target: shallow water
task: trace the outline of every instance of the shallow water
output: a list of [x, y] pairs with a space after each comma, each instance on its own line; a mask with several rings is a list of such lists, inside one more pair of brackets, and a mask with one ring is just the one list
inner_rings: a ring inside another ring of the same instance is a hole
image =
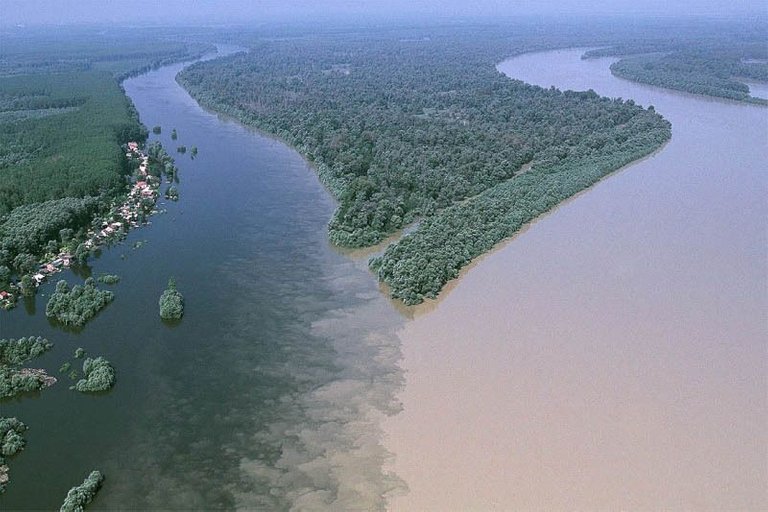
[[765, 510], [768, 506], [767, 357], [768, 263], [768, 109], [644, 86], [615, 78], [609, 72], [610, 59], [580, 61], [581, 49], [521, 55], [498, 66], [508, 76], [546, 87], [585, 90], [655, 106], [673, 125], [673, 138], [660, 152], [615, 174], [555, 210], [472, 267], [445, 297], [401, 331], [406, 377], [402, 413], [384, 422], [387, 447], [397, 456], [390, 467], [407, 482], [411, 492], [392, 501], [391, 510]]
[[[108, 479], [93, 505], [94, 509], [286, 509], [292, 506], [334, 509], [383, 507], [383, 495], [400, 484], [396, 478], [381, 471], [386, 454], [380, 446], [379, 417], [398, 410], [393, 393], [400, 384], [399, 341], [394, 333], [403, 320], [380, 293], [374, 278], [361, 264], [337, 253], [327, 242], [326, 223], [335, 205], [308, 165], [295, 151], [232, 120], [204, 111], [173, 79], [183, 65], [178, 63], [126, 81], [124, 86], [147, 126], [162, 125], [160, 139], [173, 155], [176, 145], [198, 146], [198, 158], [178, 155], [180, 202], [163, 205], [168, 211], [152, 218], [152, 227], [133, 230], [124, 244], [106, 251], [93, 263], [94, 271], [120, 274], [115, 301], [80, 333], [65, 332], [47, 321], [43, 309], [52, 285], [47, 285], [35, 304], [0, 315], [0, 336], [44, 335], [55, 343], [55, 349], [35, 363], [54, 373], [78, 346], [109, 359], [118, 369], [118, 385], [104, 396], [85, 396], [69, 390], [67, 377], [38, 396], [3, 404], [3, 415], [17, 416], [29, 426], [27, 449], [10, 461], [11, 482], [0, 502], [0, 509], [57, 509], [70, 487], [80, 483], [92, 468], [101, 470]], [[158, 317], [158, 299], [169, 277], [174, 276], [186, 301], [185, 316], [177, 327], [165, 326]], [[172, 127], [178, 130], [178, 142], [169, 139]], [[143, 239], [147, 244], [134, 250], [132, 244]]]

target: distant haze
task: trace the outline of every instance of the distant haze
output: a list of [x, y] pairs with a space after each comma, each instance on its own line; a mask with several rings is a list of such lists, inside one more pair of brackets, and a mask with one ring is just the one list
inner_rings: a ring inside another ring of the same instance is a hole
[[728, 17], [766, 17], [768, 10], [765, 0], [595, 0], [591, 1], [571, 0], [475, 0], [471, 1], [451, 0], [176, 0], [150, 0], [126, 1], [102, 0], [0, 0], [0, 25], [74, 24], [112, 23], [134, 25], [139, 23], [152, 25], [171, 24], [212, 24], [278, 21], [308, 21], [333, 18], [367, 20], [435, 19], [555, 15], [604, 15]]

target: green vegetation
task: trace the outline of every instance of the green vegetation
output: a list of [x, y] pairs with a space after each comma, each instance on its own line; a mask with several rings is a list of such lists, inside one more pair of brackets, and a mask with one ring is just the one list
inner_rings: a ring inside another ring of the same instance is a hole
[[658, 121], [649, 117], [635, 119], [631, 123], [648, 124], [653, 130], [640, 126], [626, 127], [624, 132], [628, 138], [623, 144], [613, 144], [612, 150], [581, 159], [574, 159], [547, 165], [536, 165], [527, 173], [500, 185], [464, 203], [452, 206], [425, 220], [416, 232], [403, 238], [401, 242], [388, 247], [382, 256], [372, 260], [370, 265], [380, 279], [390, 287], [392, 296], [400, 299], [406, 304], [417, 304], [428, 298], [435, 298], [446, 282], [457, 277], [460, 269], [476, 257], [491, 249], [499, 241], [513, 235], [525, 224], [574, 194], [590, 186], [614, 170], [647, 154], [669, 138], [669, 131], [655, 126]]
[[93, 358], [86, 358], [83, 363], [83, 371], [84, 379], [79, 380], [71, 389], [81, 392], [92, 392], [105, 391], [113, 387], [116, 380], [114, 367], [107, 360], [102, 357]]
[[178, 201], [179, 197], [179, 193], [177, 187], [173, 186], [175, 185], [169, 185], [165, 192], [165, 196], [166, 198], [174, 201]]
[[171, 134], [171, 139], [173, 140], [177, 140], [178, 136], [177, 132], [175, 128], [173, 128]]
[[86, 353], [84, 349], [80, 347], [79, 347], [75, 350], [74, 354], [74, 358], [79, 359], [83, 358], [84, 357]]
[[97, 289], [94, 278], [88, 278], [83, 285], [75, 285], [70, 289], [66, 281], [60, 279], [46, 306], [46, 316], [54, 318], [64, 325], [82, 326], [113, 300], [114, 295], [111, 291]]
[[103, 284], [112, 285], [116, 284], [120, 281], [120, 277], [118, 275], [110, 274], [102, 274], [97, 279], [98, 282]]
[[69, 110], [55, 115], [25, 119], [0, 124], [0, 169], [2, 173], [0, 192], [0, 213], [6, 213], [21, 205], [69, 197], [97, 196], [106, 191], [117, 191], [124, 187], [125, 157], [119, 145], [132, 140], [142, 141], [146, 139], [146, 132], [139, 122], [137, 114], [110, 73], [88, 72], [48, 75], [25, 75], [0, 77], [0, 106], [5, 112], [36, 111], [67, 105]]
[[46, 338], [29, 336], [16, 339], [0, 339], [0, 364], [9, 365], [19, 365], [39, 356], [51, 349], [53, 345]]
[[162, 129], [161, 126], [154, 126], [152, 130], [153, 133], [157, 135], [161, 134]]
[[179, 319], [183, 316], [184, 306], [184, 300], [182, 295], [176, 288], [175, 280], [172, 277], [168, 282], [168, 286], [159, 299], [159, 309], [161, 318], [167, 320]]
[[[494, 65], [509, 55], [538, 47], [530, 42], [510, 43], [509, 38], [439, 33], [428, 39], [403, 39], [381, 34], [376, 37], [334, 36], [259, 42], [249, 54], [195, 64], [177, 77], [199, 102], [284, 138], [313, 161], [321, 178], [340, 203], [329, 224], [329, 238], [338, 245], [355, 247], [372, 245], [419, 218], [425, 219], [415, 231], [371, 263], [381, 280], [391, 285], [392, 295], [411, 305], [433, 296], [467, 263], [513, 233], [526, 222], [615, 169], [658, 148], [670, 135], [669, 124], [653, 111], [625, 101], [602, 98], [591, 91], [581, 93], [536, 87], [504, 77]], [[531, 170], [522, 173], [525, 164], [532, 164]]]
[[68, 197], [18, 207], [0, 219], [0, 264], [13, 267], [19, 274], [29, 274], [37, 268], [38, 260], [36, 256], [45, 252], [49, 240], [61, 240], [61, 233], [64, 228], [78, 228], [82, 230], [90, 224], [91, 219], [100, 207], [98, 199], [91, 197], [78, 198]]
[[0, 399], [13, 397], [26, 392], [36, 391], [55, 383], [55, 379], [47, 375], [44, 370], [27, 368], [22, 368], [21, 366], [51, 349], [53, 345], [46, 338], [29, 336], [16, 339], [0, 339]]
[[113, 198], [125, 192], [131, 166], [121, 145], [129, 141], [143, 142], [148, 135], [135, 110], [119, 84], [120, 79], [160, 65], [197, 56], [210, 49], [209, 45], [191, 44], [162, 40], [159, 35], [138, 30], [100, 34], [87, 30], [67, 30], [65, 34], [52, 30], [41, 32], [30, 30], [4, 32], [0, 53], [0, 265], [9, 267], [20, 276], [30, 270], [16, 263], [29, 263], [29, 256], [37, 262], [50, 249], [68, 243], [59, 236], [59, 230], [68, 229], [75, 239], [81, 238], [90, 221], [98, 212], [108, 208]]
[[9, 470], [6, 459], [16, 454], [24, 448], [26, 443], [22, 435], [27, 428], [26, 425], [14, 417], [0, 417], [0, 494], [4, 493], [9, 479], [8, 474]]
[[742, 80], [768, 81], [768, 48], [764, 43], [764, 35], [757, 41], [752, 42], [724, 41], [688, 41], [684, 43], [648, 43], [628, 44], [594, 50], [586, 53], [584, 58], [611, 56], [627, 56], [611, 65], [611, 73], [622, 78], [648, 84], [692, 93], [732, 99], [747, 102], [768, 105], [768, 100], [750, 96], [750, 89]]
[[89, 475], [82, 484], [69, 490], [67, 495], [60, 509], [60, 512], [83, 512], [86, 506], [94, 499], [104, 480], [104, 476], [98, 471], [94, 470]]
[[174, 160], [167, 152], [160, 142], [155, 141], [147, 146], [146, 151], [149, 161], [149, 167], [148, 171], [150, 175], [159, 178], [164, 175], [170, 179], [176, 179], [178, 174], [178, 170], [174, 165]]

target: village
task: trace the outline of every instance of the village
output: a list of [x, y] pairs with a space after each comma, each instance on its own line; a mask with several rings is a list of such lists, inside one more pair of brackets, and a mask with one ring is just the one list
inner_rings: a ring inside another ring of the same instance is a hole
[[[144, 223], [147, 215], [154, 213], [162, 178], [149, 174], [149, 156], [142, 150], [137, 142], [127, 142], [126, 158], [139, 160], [138, 170], [134, 182], [124, 200], [111, 208], [106, 216], [94, 221], [95, 226], [90, 229], [75, 254], [66, 248], [41, 263], [36, 273], [31, 276], [33, 286], [38, 287], [54, 275], [69, 267], [83, 256], [79, 253], [86, 254], [123, 238], [129, 229], [137, 227]], [[11, 286], [11, 291], [0, 291], [0, 308], [7, 310], [15, 306], [16, 300], [22, 290], [18, 283]]]

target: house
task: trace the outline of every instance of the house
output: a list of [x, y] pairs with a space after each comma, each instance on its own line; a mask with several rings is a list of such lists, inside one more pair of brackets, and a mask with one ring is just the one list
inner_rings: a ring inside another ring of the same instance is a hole
[[4, 299], [3, 300], [12, 298], [11, 294], [6, 291], [0, 291], [0, 299]]
[[33, 275], [32, 278], [35, 282], [35, 283], [39, 285], [40, 284], [45, 280], [45, 276], [42, 274], [38, 274], [40, 273]]
[[135, 152], [138, 151], [138, 143], [134, 142], [128, 142], [127, 144], [128, 148], [131, 152]]

